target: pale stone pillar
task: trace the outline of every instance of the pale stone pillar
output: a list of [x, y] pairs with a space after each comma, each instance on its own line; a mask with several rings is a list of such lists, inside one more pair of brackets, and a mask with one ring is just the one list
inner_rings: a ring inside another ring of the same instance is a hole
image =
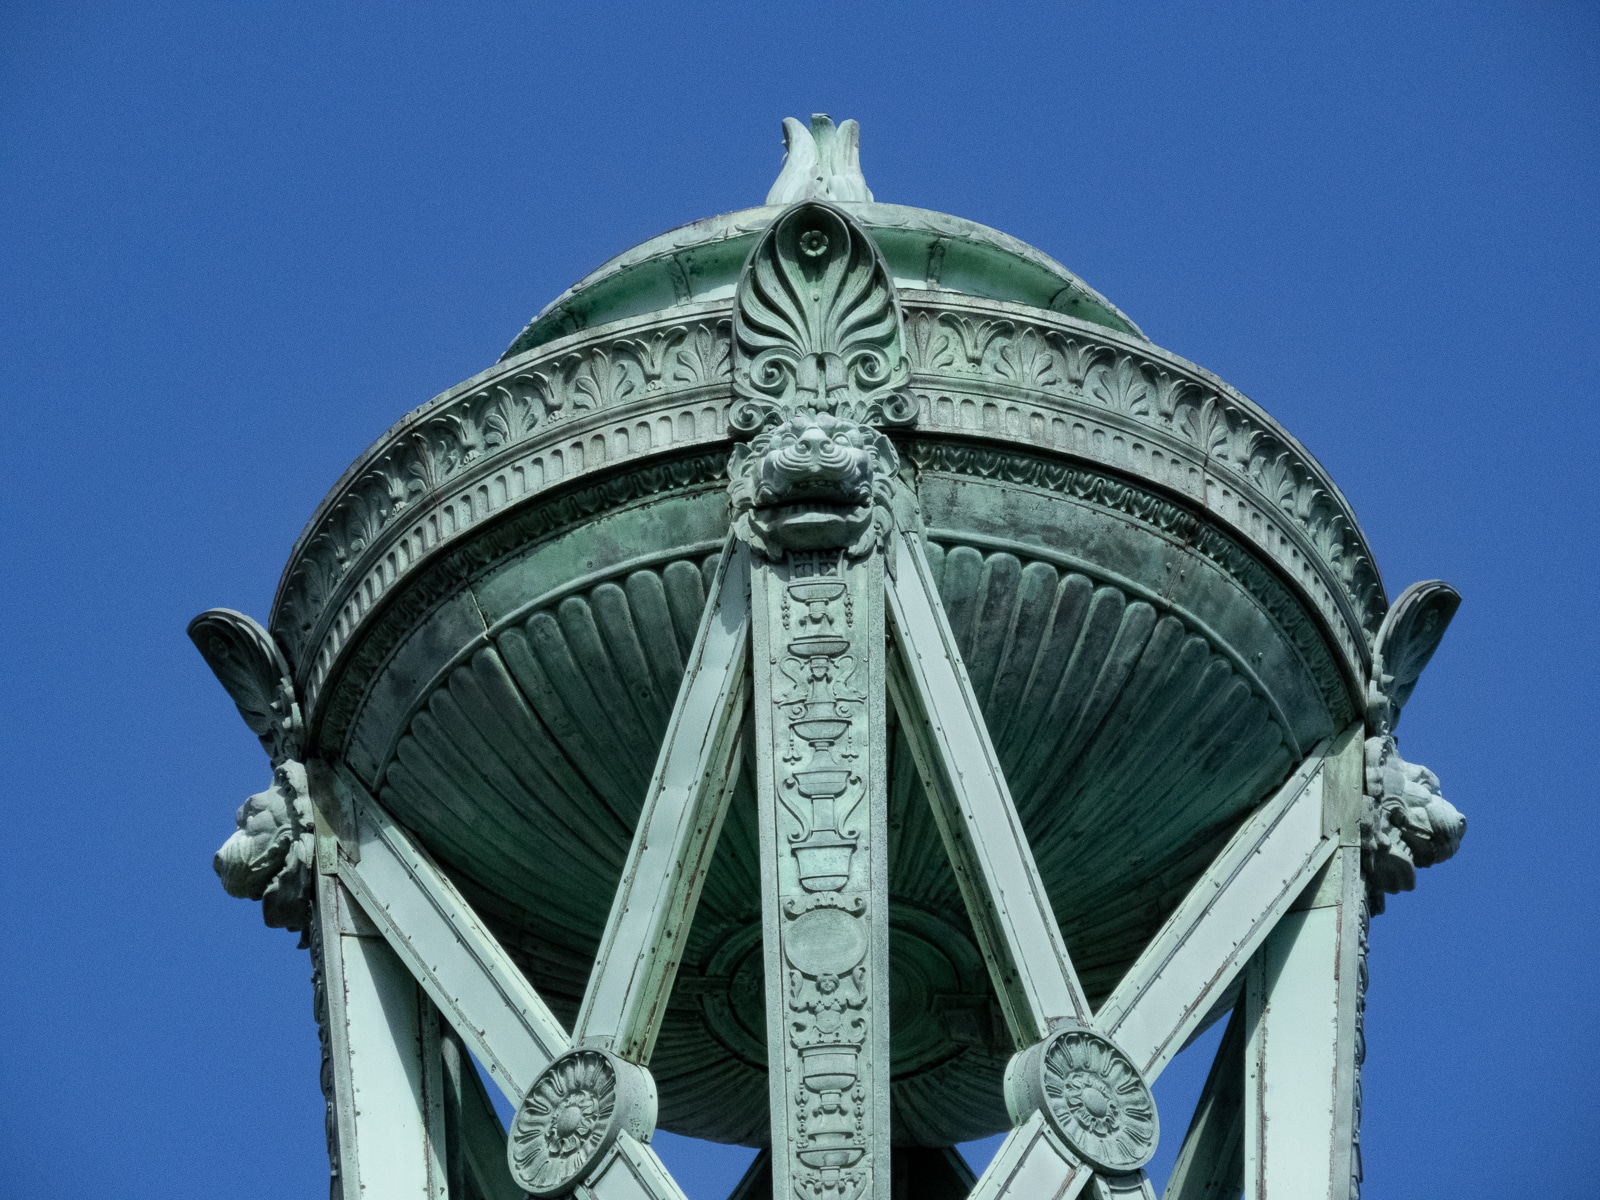
[[1340, 848], [1319, 877], [1278, 925], [1245, 971], [1243, 1000], [1246, 1031], [1244, 1104], [1245, 1116], [1244, 1175], [1246, 1200], [1348, 1200], [1359, 1168], [1354, 1147], [1357, 1082], [1358, 1013], [1365, 896], [1360, 868], [1360, 819], [1362, 800], [1362, 739], [1351, 730], [1329, 759], [1329, 807], [1339, 820]]
[[317, 934], [314, 947], [320, 971], [331, 1062], [331, 1101], [335, 1108], [337, 1153], [336, 1200], [368, 1200], [379, 1196], [396, 1200], [448, 1200], [448, 1174], [445, 1160], [444, 1097], [438, 1013], [413, 977], [337, 878], [317, 875]]
[[790, 553], [782, 563], [760, 563], [752, 573], [755, 738], [760, 812], [770, 1094], [774, 1133], [773, 1196], [890, 1200], [886, 696], [882, 557], [877, 551], [856, 563], [836, 553]]

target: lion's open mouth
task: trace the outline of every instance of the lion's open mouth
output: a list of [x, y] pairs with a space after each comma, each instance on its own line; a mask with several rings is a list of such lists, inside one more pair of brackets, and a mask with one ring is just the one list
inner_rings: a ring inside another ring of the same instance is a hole
[[786, 480], [781, 490], [765, 485], [758, 489], [754, 507], [761, 509], [803, 506], [845, 508], [859, 507], [871, 503], [870, 486], [847, 485], [837, 477], [814, 477]]
[[870, 505], [854, 502], [828, 502], [809, 500], [802, 502], [790, 502], [759, 505], [755, 510], [760, 520], [769, 525], [808, 522], [845, 521], [853, 523], [859, 523], [870, 518]]
[[830, 503], [811, 501], [803, 503], [770, 504], [758, 507], [753, 514], [758, 525], [793, 549], [825, 549], [849, 544], [871, 522], [872, 510], [870, 504]]

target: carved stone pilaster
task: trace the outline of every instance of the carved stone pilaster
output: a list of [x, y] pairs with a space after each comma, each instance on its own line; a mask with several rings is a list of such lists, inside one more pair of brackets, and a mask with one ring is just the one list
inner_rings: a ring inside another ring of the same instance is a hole
[[850, 216], [826, 204], [801, 202], [780, 215], [750, 253], [735, 297], [732, 428], [755, 438], [735, 448], [728, 468], [735, 533], [754, 551], [751, 590], [754, 715], [760, 816], [770, 1098], [773, 1148], [773, 1195], [788, 1200], [885, 1200], [890, 1195], [887, 832], [887, 758], [883, 547], [894, 522], [896, 450], [875, 424], [910, 422], [915, 416], [898, 301], [882, 254]]
[[889, 1093], [886, 712], [882, 559], [877, 553], [855, 562], [838, 552], [789, 553], [781, 563], [757, 565], [753, 578], [753, 638], [771, 1097], [774, 1147], [774, 1195], [806, 1200], [843, 1200], [888, 1196]]

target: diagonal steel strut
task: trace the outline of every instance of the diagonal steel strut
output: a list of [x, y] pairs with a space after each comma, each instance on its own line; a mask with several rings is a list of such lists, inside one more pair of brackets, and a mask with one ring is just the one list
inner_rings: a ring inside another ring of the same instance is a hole
[[[1007, 1100], [1017, 1125], [977, 1184], [973, 1197], [1071, 1200], [1094, 1174], [1096, 1195], [1152, 1195], [1141, 1164], [1153, 1152], [1159, 1129], [1148, 1087], [1338, 845], [1338, 827], [1323, 797], [1324, 762], [1331, 744], [1320, 745], [1283, 788], [1251, 817], [1218, 856], [1097, 1013], [1088, 1009], [952, 636], [918, 537], [899, 533], [898, 572], [886, 582], [887, 607], [897, 652], [889, 684], [1019, 1052], [1007, 1072]], [[1092, 1118], [1068, 1140], [1072, 1101], [1065, 1099], [1068, 1078], [1083, 1078], [1086, 1067], [1102, 1074], [1089, 1106], [1123, 1105], [1124, 1130], [1100, 1135]]]
[[[731, 547], [724, 555], [694, 644], [573, 1035], [569, 1035], [438, 866], [346, 771], [338, 776], [354, 817], [351, 845], [334, 859], [337, 875], [501, 1089], [520, 1109], [511, 1135], [511, 1160], [517, 1163], [520, 1137], [525, 1170], [554, 1189], [600, 1200], [682, 1200], [682, 1193], [647, 1144], [654, 1122], [654, 1087], [645, 1070], [741, 760], [740, 725], [748, 688], [748, 557], [743, 547]], [[538, 1155], [542, 1142], [542, 1089], [555, 1071], [559, 1089], [583, 1084], [595, 1071], [611, 1073], [619, 1110], [631, 1095], [634, 1113], [622, 1114], [574, 1179], [552, 1173]]]

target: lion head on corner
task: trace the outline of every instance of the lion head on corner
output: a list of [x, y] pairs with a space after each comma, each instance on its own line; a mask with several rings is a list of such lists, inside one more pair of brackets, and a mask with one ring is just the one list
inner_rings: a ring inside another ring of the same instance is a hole
[[1369, 901], [1373, 912], [1383, 912], [1385, 895], [1414, 889], [1417, 867], [1429, 867], [1456, 854], [1466, 830], [1466, 818], [1443, 797], [1437, 776], [1426, 768], [1401, 758], [1393, 735], [1370, 737], [1365, 744], [1365, 806], [1361, 825], [1363, 874], [1368, 881]]
[[249, 797], [236, 813], [237, 829], [214, 855], [213, 866], [225, 889], [231, 896], [261, 901], [266, 925], [301, 932], [308, 929], [312, 912], [311, 893], [315, 851], [314, 825], [305, 767], [299, 761], [285, 760], [274, 767], [273, 780], [267, 789]]

